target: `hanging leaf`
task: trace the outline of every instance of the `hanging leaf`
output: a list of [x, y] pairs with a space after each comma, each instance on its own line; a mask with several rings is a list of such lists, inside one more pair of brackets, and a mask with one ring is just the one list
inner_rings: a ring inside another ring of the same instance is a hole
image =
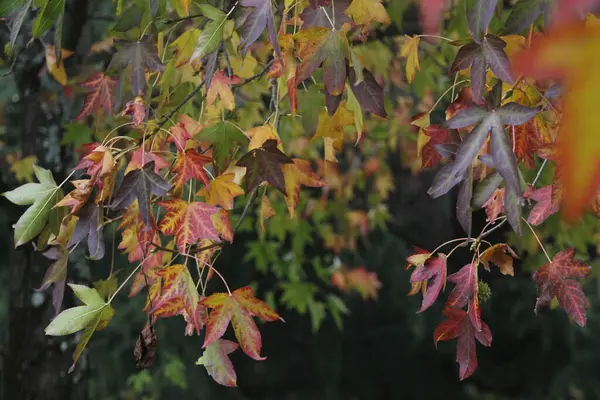
[[286, 164], [293, 164], [292, 160], [277, 148], [277, 140], [271, 139], [265, 141], [262, 147], [250, 151], [243, 156], [237, 163], [238, 166], [247, 167], [244, 184], [247, 193], [258, 187], [262, 182], [266, 182], [285, 195], [287, 195], [285, 188], [285, 179], [282, 170], [282, 166]]

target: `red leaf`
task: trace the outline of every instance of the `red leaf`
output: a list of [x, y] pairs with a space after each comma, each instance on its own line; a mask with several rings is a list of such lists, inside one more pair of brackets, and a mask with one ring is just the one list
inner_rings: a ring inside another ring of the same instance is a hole
[[531, 225], [535, 226], [539, 225], [552, 215], [559, 211], [559, 206], [558, 202], [553, 201], [552, 194], [552, 185], [548, 185], [530, 193], [528, 197], [538, 202], [531, 211], [527, 220]]
[[534, 273], [533, 278], [536, 283], [539, 296], [537, 300], [535, 309], [536, 313], [539, 307], [548, 306], [554, 297], [557, 297], [559, 304], [576, 323], [583, 327], [586, 323], [586, 309], [589, 308], [589, 303], [585, 296], [580, 283], [573, 279], [579, 279], [587, 277], [591, 271], [591, 266], [574, 259], [575, 249], [569, 248], [557, 253], [551, 262], [544, 265]]
[[425, 290], [421, 307], [418, 312], [422, 312], [429, 308], [436, 300], [443, 286], [445, 287], [447, 270], [447, 262], [446, 257], [443, 253], [438, 256], [427, 259], [424, 264], [417, 267], [413, 272], [410, 279], [411, 282], [416, 282], [427, 281], [427, 286]]
[[420, 5], [421, 25], [422, 23], [423, 28], [426, 33], [437, 33], [439, 30], [439, 25], [448, 2], [447, 0], [421, 0]]
[[199, 335], [204, 325], [206, 317], [206, 309], [201, 305], [199, 295], [194, 282], [187, 267], [181, 264], [166, 266], [156, 273], [162, 278], [162, 286], [160, 296], [153, 300], [153, 309], [149, 312], [157, 318], [171, 317], [177, 315], [183, 315], [188, 324], [186, 328], [186, 335], [191, 335], [195, 330]]
[[175, 183], [173, 187], [173, 193], [177, 195], [181, 194], [184, 185], [191, 179], [202, 181], [205, 185], [209, 185], [210, 180], [203, 166], [213, 161], [210, 157], [200, 154], [194, 149], [189, 149], [182, 152], [179, 152], [172, 170], [176, 174]]
[[433, 124], [423, 130], [423, 132], [431, 138], [423, 147], [421, 151], [422, 156], [422, 168], [432, 168], [442, 161], [442, 155], [436, 150], [435, 146], [439, 144], [451, 143], [450, 134], [450, 130], [442, 128], [439, 124]]
[[80, 85], [90, 91], [85, 95], [83, 107], [79, 113], [75, 118], [75, 120], [80, 120], [93, 113], [97, 110], [102, 107], [106, 113], [111, 113], [113, 106], [113, 92], [116, 86], [117, 81], [113, 78], [105, 75], [101, 72], [97, 72]]
[[457, 272], [448, 276], [448, 281], [456, 284], [448, 299], [447, 304], [450, 307], [454, 307], [461, 308], [467, 305], [472, 295], [476, 293], [477, 287], [476, 267], [471, 264], [467, 264]]
[[219, 237], [211, 219], [211, 217], [220, 209], [202, 202], [193, 202], [189, 203], [180, 199], [173, 199], [157, 203], [162, 207], [166, 209], [167, 213], [160, 222], [159, 229], [166, 235], [175, 235], [175, 240], [181, 253], [185, 253], [185, 248], [187, 244], [195, 244], [199, 239], [219, 240]]
[[436, 346], [439, 341], [446, 341], [458, 338], [457, 345], [457, 354], [456, 361], [459, 365], [459, 375], [461, 381], [473, 374], [477, 368], [476, 346], [475, 339], [485, 346], [491, 346], [492, 336], [488, 326], [482, 322], [482, 328], [479, 333], [472, 324], [465, 311], [460, 309], [450, 308], [444, 310], [447, 319], [438, 325], [434, 333], [434, 342]]
[[262, 342], [260, 332], [252, 317], [258, 317], [267, 321], [272, 321], [282, 318], [264, 302], [254, 297], [254, 290], [250, 287], [244, 287], [234, 291], [231, 295], [224, 293], [216, 293], [202, 300], [201, 304], [213, 309], [209, 315], [203, 349], [223, 336], [230, 322], [231, 322], [235, 335], [243, 351], [250, 357], [257, 360], [263, 360], [267, 357], [260, 357]]

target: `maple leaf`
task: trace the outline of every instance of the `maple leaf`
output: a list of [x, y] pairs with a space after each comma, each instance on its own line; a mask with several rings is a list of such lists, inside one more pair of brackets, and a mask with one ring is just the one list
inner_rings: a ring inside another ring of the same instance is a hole
[[248, 151], [253, 150], [262, 147], [267, 140], [272, 139], [277, 141], [278, 147], [281, 151], [282, 150], [280, 137], [272, 125], [268, 124], [264, 124], [266, 125], [251, 128], [247, 130], [247, 135], [250, 139], [248, 146]]
[[113, 102], [114, 92], [117, 82], [114, 78], [107, 75], [101, 72], [98, 72], [89, 77], [85, 82], [81, 83], [82, 87], [88, 90], [84, 98], [84, 102], [81, 110], [74, 120], [81, 120], [87, 116], [92, 114], [102, 107], [105, 113], [111, 113], [113, 108]]
[[89, 198], [94, 187], [94, 181], [90, 179], [84, 179], [82, 180], [75, 180], [71, 181], [75, 189], [69, 193], [62, 199], [54, 205], [54, 208], [61, 207], [71, 207], [69, 214], [75, 214], [82, 208]]
[[412, 37], [405, 35], [403, 44], [401, 48], [401, 57], [407, 58], [406, 65], [406, 78], [410, 84], [414, 79], [416, 72], [420, 70], [418, 53], [418, 49], [420, 37], [415, 35]]
[[285, 191], [287, 195], [285, 199], [288, 210], [291, 218], [295, 218], [295, 211], [299, 196], [300, 188], [301, 185], [312, 187], [321, 187], [325, 185], [325, 183], [312, 169], [309, 161], [295, 158], [292, 159], [293, 163], [282, 165], [282, 171], [285, 182]]
[[[363, 70], [363, 80], [359, 82], [354, 68], [352, 68], [349, 73], [349, 79], [352, 92], [355, 96], [361, 108], [383, 118], [387, 118], [387, 114], [385, 110], [383, 89], [369, 70]], [[361, 111], [354, 111], [355, 115]], [[358, 134], [362, 133], [360, 129]]]
[[418, 312], [422, 312], [431, 307], [436, 300], [442, 288], [446, 285], [447, 263], [446, 255], [439, 253], [439, 256], [431, 257], [429, 253], [417, 253], [406, 260], [411, 264], [417, 266], [411, 275], [410, 279], [411, 283], [423, 282], [426, 281], [426, 286], [423, 285], [424, 288], [422, 305]]
[[44, 257], [54, 261], [48, 268], [44, 276], [42, 285], [35, 291], [44, 291], [51, 285], [53, 285], [52, 296], [53, 300], [52, 301], [56, 315], [59, 313], [64, 295], [67, 273], [68, 256], [69, 254], [66, 247], [58, 246], [54, 246], [43, 253]]
[[201, 188], [199, 192], [196, 195], [205, 197], [206, 203], [214, 206], [219, 205], [224, 209], [229, 210], [233, 209], [234, 205], [234, 198], [240, 195], [244, 194], [244, 190], [234, 182], [235, 174], [232, 173], [229, 173], [218, 176], [205, 187]]
[[192, 135], [190, 133], [187, 129], [184, 123], [180, 122], [170, 128], [169, 129], [169, 135], [166, 140], [168, 144], [169, 143], [174, 142], [176, 146], [178, 151], [184, 151], [186, 146], [187, 141], [192, 139]]
[[238, 344], [229, 340], [219, 339], [209, 344], [206, 348], [202, 356], [196, 361], [196, 365], [204, 365], [209, 375], [218, 383], [225, 386], [233, 387], [237, 386], [237, 377], [232, 363], [228, 356], [231, 353], [238, 348]]
[[103, 214], [98, 205], [92, 202], [88, 202], [80, 211], [75, 229], [67, 247], [72, 248], [82, 241], [83, 239], [87, 238], [87, 244], [89, 252], [89, 257], [93, 260], [98, 260], [104, 257], [105, 250], [103, 234]]
[[137, 199], [130, 205], [122, 215], [121, 223], [119, 224], [118, 229], [122, 229], [122, 239], [119, 244], [118, 248], [125, 251], [128, 256], [128, 260], [131, 262], [142, 260], [145, 268], [163, 264], [163, 255], [160, 251], [148, 256], [148, 252], [152, 243], [159, 244], [161, 243], [156, 224], [152, 215], [150, 225], [146, 226], [140, 215]]
[[420, 130], [425, 135], [430, 139], [426, 143], [421, 150], [421, 160], [422, 158], [421, 167], [424, 169], [434, 167], [442, 161], [442, 155], [438, 149], [440, 145], [451, 144], [456, 146], [452, 139], [450, 130], [442, 127], [438, 124], [434, 124]]
[[158, 174], [161, 169], [169, 167], [170, 163], [153, 151], [147, 151], [141, 147], [140, 147], [134, 151], [133, 151], [131, 159], [125, 171], [126, 176], [130, 172], [137, 169], [141, 169], [145, 165], [150, 162], [154, 162], [154, 173]]
[[277, 148], [277, 141], [273, 139], [267, 139], [261, 147], [250, 151], [243, 156], [236, 165], [247, 168], [244, 182], [246, 191], [249, 192], [258, 187], [262, 182], [266, 182], [282, 193], [287, 196], [285, 188], [285, 179], [282, 170], [282, 165], [294, 163], [291, 159]]
[[60, 210], [53, 210], [53, 206], [63, 197], [63, 193], [54, 180], [50, 171], [41, 168], [34, 165], [33, 168], [39, 183], [28, 183], [8, 192], [1, 194], [11, 202], [20, 206], [29, 205], [28, 209], [21, 215], [14, 227], [14, 237], [15, 247], [18, 247], [36, 237], [46, 226], [49, 221], [54, 231], [58, 230], [61, 218]]
[[146, 116], [146, 107], [143, 98], [140, 96], [136, 96], [134, 100], [127, 102], [125, 107], [122, 111], [120, 115], [123, 116], [131, 116], [133, 124], [133, 127], [137, 127], [145, 120]]
[[446, 305], [450, 307], [462, 308], [468, 304], [469, 308], [468, 313], [470, 320], [477, 331], [481, 331], [481, 318], [479, 305], [478, 292], [477, 265], [473, 264], [467, 264], [457, 272], [448, 276], [448, 280], [456, 285], [448, 297]]
[[492, 195], [488, 199], [488, 200], [481, 206], [485, 208], [486, 216], [487, 216], [486, 221], [492, 224], [494, 224], [499, 214], [503, 212], [504, 208], [504, 200], [505, 188], [495, 189]]
[[591, 273], [591, 267], [585, 263], [574, 259], [576, 249], [568, 248], [556, 254], [551, 262], [544, 265], [533, 274], [533, 278], [536, 283], [538, 291], [538, 296], [535, 308], [536, 314], [538, 309], [549, 305], [554, 297], [557, 298], [559, 306], [581, 327], [585, 326], [587, 318], [585, 309], [589, 308], [589, 303], [582, 289], [581, 283], [575, 280], [585, 278]]
[[263, 360], [267, 357], [261, 357], [260, 352], [262, 344], [261, 335], [252, 317], [257, 317], [267, 321], [274, 321], [282, 318], [264, 302], [254, 297], [254, 290], [248, 286], [237, 289], [230, 294], [224, 293], [216, 293], [202, 300], [201, 304], [211, 309], [208, 319], [203, 349], [222, 337], [231, 321], [235, 336], [239, 343], [242, 350], [250, 357], [256, 360]]
[[179, 315], [183, 315], [187, 323], [186, 331], [186, 335], [192, 335], [195, 330], [199, 335], [205, 323], [206, 315], [206, 309], [201, 305], [200, 298], [195, 283], [192, 278], [187, 267], [182, 264], [175, 264], [163, 268], [155, 273], [162, 279], [162, 285], [160, 296], [152, 300], [152, 309], [148, 312], [158, 318], [165, 318]]
[[490, 262], [498, 266], [502, 275], [507, 275], [514, 276], [513, 259], [518, 259], [517, 254], [506, 244], [502, 243], [500, 244], [496, 244], [488, 248], [483, 252], [481, 254], [479, 258], [485, 269], [489, 271], [489, 264]]
[[357, 267], [346, 272], [345, 278], [351, 288], [359, 293], [363, 299], [377, 299], [379, 290], [382, 286], [382, 284], [379, 280], [376, 272], [370, 272], [363, 267]]
[[119, 71], [131, 65], [131, 91], [134, 96], [143, 96], [145, 91], [146, 79], [145, 74], [146, 70], [160, 72], [164, 71], [164, 66], [161, 62], [159, 57], [148, 38], [133, 42], [128, 42], [119, 40], [115, 43], [122, 48], [113, 55], [112, 59], [106, 71]]
[[492, 338], [491, 332], [486, 324], [482, 322], [480, 331], [476, 330], [464, 310], [448, 307], [443, 311], [447, 319], [438, 325], [434, 332], [434, 343], [437, 347], [438, 342], [450, 340], [458, 338], [457, 345], [457, 354], [456, 361], [459, 365], [459, 374], [460, 380], [464, 380], [473, 374], [477, 368], [476, 344], [475, 339], [488, 348], [491, 344]]
[[389, 24], [390, 20], [385, 8], [381, 3], [381, 0], [353, 0], [351, 4], [345, 12], [345, 14], [349, 16], [358, 24], [368, 24], [372, 21], [376, 21], [385, 24]]
[[157, 345], [157, 336], [152, 324], [147, 324], [138, 336], [134, 350], [134, 355], [136, 363], [136, 367], [139, 369], [146, 369], [151, 367], [156, 357]]
[[554, 201], [552, 193], [553, 191], [553, 185], [547, 185], [547, 186], [537, 189], [529, 193], [527, 197], [533, 200], [537, 201], [537, 203], [532, 210], [531, 210], [527, 220], [532, 226], [537, 226], [544, 222], [548, 217], [559, 211], [559, 205], [557, 201]]
[[[322, 64], [323, 78], [326, 94], [333, 96], [338, 96], [342, 94], [348, 73], [347, 68], [347, 61], [350, 57], [348, 40], [343, 32], [319, 27], [313, 27], [299, 31], [294, 37], [297, 47], [297, 54], [303, 61], [298, 65], [296, 73], [296, 83], [299, 84], [310, 77], [318, 67]], [[329, 115], [333, 115], [336, 111], [337, 107], [328, 107]]]
[[334, 115], [330, 116], [327, 111], [322, 111], [319, 115], [318, 123], [316, 131], [312, 139], [311, 140], [313, 141], [321, 137], [333, 139], [332, 144], [333, 148], [338, 151], [342, 149], [344, 138], [344, 128], [347, 126], [352, 126], [354, 123], [354, 115], [347, 109], [346, 105], [342, 103], [337, 109]]
[[213, 144], [213, 157], [219, 170], [227, 169], [228, 163], [232, 160], [234, 153], [239, 145], [247, 143], [248, 139], [242, 132], [230, 123], [224, 122], [220, 122], [203, 129], [198, 137], [198, 140], [205, 141]]
[[137, 199], [141, 216], [146, 226], [150, 226], [151, 212], [150, 208], [151, 204], [151, 195], [162, 196], [166, 195], [170, 188], [169, 184], [153, 171], [155, 164], [153, 160], [140, 169], [134, 170], [125, 175], [124, 179], [116, 193], [111, 207], [116, 210], [122, 210], [127, 208]]
[[57, 48], [53, 45], [48, 45], [45, 52], [46, 64], [49, 72], [56, 80], [59, 83], [63, 86], [66, 86], [68, 78], [65, 69], [63, 60], [74, 54], [71, 50], [61, 49], [61, 56], [60, 60], [57, 60]]
[[578, 22], [555, 28], [532, 41], [531, 47], [517, 55], [515, 62], [515, 72], [539, 79], [560, 78], [564, 79], [563, 98], [563, 114], [558, 134], [558, 162], [564, 186], [564, 214], [567, 219], [573, 220], [581, 215], [598, 189], [600, 166], [598, 155], [600, 151], [600, 141], [595, 133], [600, 121], [600, 116], [595, 108], [600, 98], [600, 93], [596, 88], [600, 86], [600, 73], [589, 65], [595, 65], [594, 51], [600, 43], [600, 27], [591, 24], [583, 25]]
[[245, 17], [244, 23], [241, 28], [241, 35], [242, 57], [245, 57], [247, 52], [250, 47], [260, 36], [263, 32], [267, 29], [271, 43], [277, 57], [281, 57], [281, 53], [277, 37], [277, 33], [274, 24], [274, 20], [272, 8], [270, 0], [240, 0], [240, 5], [246, 7], [252, 7], [252, 9]]
[[333, 21], [335, 29], [340, 30], [344, 23], [352, 23], [352, 21], [345, 13], [351, 2], [350, 0], [339, 0], [335, 1], [324, 1], [319, 4], [311, 2], [310, 6], [305, 8], [301, 14], [301, 18], [303, 22], [303, 28], [315, 27], [332, 28], [332, 22], [330, 16], [335, 15], [335, 21]]
[[509, 84], [514, 84], [514, 78], [511, 69], [510, 62], [505, 52], [506, 43], [498, 37], [487, 34], [481, 42], [472, 42], [465, 45], [460, 48], [450, 69], [450, 74], [452, 74], [470, 67], [471, 71], [471, 84], [473, 99], [474, 103], [479, 103], [482, 98], [485, 86], [486, 69], [488, 65], [496, 76], [503, 81]]
[[207, 89], [206, 104], [210, 105], [214, 104], [218, 96], [224, 108], [231, 111], [235, 108], [235, 100], [232, 92], [230, 86], [241, 82], [241, 79], [237, 76], [228, 77], [222, 69], [213, 75], [208, 91]]
[[538, 128], [538, 123], [533, 119], [521, 125], [514, 127], [514, 135], [515, 141], [514, 145], [515, 149], [515, 153], [517, 157], [517, 161], [524, 161], [528, 168], [533, 168], [535, 165], [534, 153], [541, 145], [539, 129]]
[[185, 253], [185, 248], [187, 244], [194, 244], [200, 239], [219, 240], [219, 236], [210, 217], [218, 211], [217, 207], [201, 202], [193, 202], [189, 203], [180, 199], [173, 199], [159, 202], [158, 204], [165, 209], [167, 213], [160, 222], [159, 227], [162, 232], [167, 235], [174, 235], [176, 242], [181, 253]]
[[213, 161], [210, 157], [198, 153], [195, 149], [192, 148], [178, 153], [177, 157], [172, 169], [175, 174], [175, 183], [172, 190], [175, 195], [180, 195], [184, 186], [191, 178], [202, 182], [206, 185], [209, 185], [210, 180], [203, 166]]
[[265, 226], [264, 224], [265, 220], [271, 217], [276, 215], [275, 211], [272, 206], [267, 196], [263, 194], [262, 198], [261, 199], [261, 204], [259, 213], [260, 221], [261, 231], [265, 232]]

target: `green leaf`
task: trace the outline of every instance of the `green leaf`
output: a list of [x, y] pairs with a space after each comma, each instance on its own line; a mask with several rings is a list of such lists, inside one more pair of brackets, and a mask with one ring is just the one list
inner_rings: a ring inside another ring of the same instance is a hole
[[48, 0], [44, 5], [41, 10], [33, 24], [32, 35], [36, 38], [40, 37], [49, 30], [55, 20], [55, 19], [59, 18], [60, 14], [64, 14], [65, 2], [67, 0]]
[[238, 145], [247, 143], [248, 139], [241, 131], [231, 124], [224, 122], [222, 122], [206, 128], [201, 131], [198, 137], [199, 140], [208, 142], [213, 144], [213, 157], [220, 169], [226, 168], [226, 164], [231, 161], [236, 147]]
[[79, 331], [83, 329], [95, 319], [99, 315], [102, 310], [103, 306], [79, 306], [63, 310], [45, 329], [46, 335], [55, 336], [59, 336], [68, 335]]
[[[8, 15], [11, 11], [24, 6], [26, 2], [26, 0], [0, 0], [0, 16], [4, 16]], [[31, 5], [32, 0], [27, 0], [27, 4], [28, 3]]]
[[72, 365], [69, 369], [69, 374], [73, 371], [83, 351], [89, 342], [93, 334], [96, 330], [100, 330], [104, 328], [110, 321], [114, 315], [114, 309], [109, 305], [108, 305], [95, 315], [95, 316], [86, 327], [80, 340], [76, 347], [72, 357], [73, 361]]
[[225, 19], [226, 15], [224, 12], [217, 8], [209, 4], [203, 3], [205, 4], [197, 4], [197, 6], [201, 13], [208, 18], [214, 21], [222, 20]]
[[15, 248], [31, 240], [40, 233], [47, 224], [52, 207], [63, 197], [62, 192], [53, 179], [50, 171], [34, 166], [34, 171], [38, 180], [42, 183], [34, 184], [26, 184], [12, 191], [2, 194], [10, 201], [18, 205], [31, 205], [19, 219], [15, 225], [14, 231]]
[[81, 300], [85, 305], [90, 306], [102, 306], [105, 302], [100, 295], [96, 289], [88, 287], [83, 285], [73, 284], [69, 284], [69, 285], [79, 300]]
[[222, 41], [223, 35], [223, 29], [226, 16], [224, 14], [223, 16], [208, 23], [200, 35], [197, 42], [196, 47], [191, 57], [190, 61], [193, 61], [197, 59], [201, 59], [216, 50]]
[[[5, 15], [6, 13], [4, 7], [12, 6], [13, 5], [22, 7], [14, 12], [10, 20], [9, 26], [10, 30], [10, 42], [11, 48], [14, 47], [19, 33], [23, 25], [25, 18], [30, 10], [33, 0], [5, 0], [0, 3], [0, 15]], [[13, 3], [10, 5], [5, 3]]]

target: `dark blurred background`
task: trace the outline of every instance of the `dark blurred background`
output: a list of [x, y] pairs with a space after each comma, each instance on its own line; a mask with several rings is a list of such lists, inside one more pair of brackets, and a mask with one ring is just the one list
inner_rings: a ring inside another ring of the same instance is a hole
[[[400, 153], [389, 155], [396, 188], [386, 203], [392, 217], [384, 230], [378, 229], [359, 245], [357, 263], [376, 273], [383, 284], [377, 300], [363, 300], [359, 296], [338, 294], [344, 297], [350, 313], [344, 316], [342, 330], [328, 316], [315, 333], [309, 316], [279, 308], [286, 322], [261, 324], [266, 362], [254, 362], [238, 351], [231, 355], [238, 374], [238, 389], [216, 386], [203, 367], [193, 365], [202, 352], [200, 338], [183, 336], [183, 318], [162, 319], [157, 325], [159, 356], [151, 370], [137, 371], [132, 350], [146, 319], [141, 310], [144, 300], [142, 296], [117, 299], [115, 318], [106, 330], [96, 333], [73, 374], [67, 374], [78, 335], [53, 338], [44, 336], [44, 328], [53, 316], [51, 300], [47, 293], [36, 293], [49, 262], [28, 244], [15, 250], [11, 227], [24, 210], [0, 198], [0, 397], [7, 399], [218, 399], [294, 400], [299, 399], [357, 400], [419, 398], [476, 399], [600, 399], [600, 309], [594, 277], [585, 287], [593, 307], [588, 311], [588, 325], [584, 330], [569, 322], [562, 310], [543, 310], [537, 317], [533, 312], [536, 296], [530, 270], [522, 266], [539, 255], [532, 251], [516, 262], [516, 277], [510, 278], [494, 273], [484, 274], [494, 296], [483, 305], [483, 317], [494, 335], [491, 348], [477, 347], [479, 367], [474, 375], [462, 383], [458, 378], [454, 341], [441, 343], [437, 351], [433, 343], [433, 329], [442, 320], [441, 303], [419, 315], [420, 296], [408, 297], [410, 271], [405, 271], [405, 260], [415, 245], [431, 250], [443, 241], [462, 235], [454, 216], [454, 200], [451, 196], [433, 201], [425, 194], [434, 173], [413, 174], [402, 165]], [[0, 77], [0, 89], [2, 146], [18, 149], [22, 157], [33, 155], [61, 181], [73, 165], [76, 155], [60, 146], [64, 130], [80, 103], [65, 96], [53, 97], [60, 87], [44, 73], [44, 47], [35, 41], [20, 52], [10, 73]], [[110, 0], [67, 1], [69, 11], [63, 34], [65, 48], [85, 50], [104, 33], [114, 6]], [[256, 238], [247, 231], [219, 257], [217, 266], [234, 288], [255, 280], [260, 296], [275, 283], [275, 276], [259, 272], [254, 264], [245, 260], [247, 242]], [[70, 262], [69, 281], [84, 283], [107, 277], [108, 265], [88, 262], [80, 252], [73, 252]], [[393, 0], [388, 6], [396, 23], [381, 36], [415, 32], [417, 11]], [[0, 193], [20, 185], [11, 169], [11, 159], [0, 158]], [[470, 260], [468, 254], [457, 252], [448, 268], [455, 270]], [[117, 256], [116, 268], [130, 268], [125, 258]], [[66, 292], [64, 308], [76, 304], [70, 292]], [[499, 229], [491, 241], [503, 241], [507, 232]], [[67, 68], [76, 68], [77, 56], [67, 60]], [[485, 216], [476, 214], [476, 226], [482, 227]], [[315, 245], [308, 250], [317, 254], [324, 250]], [[594, 257], [595, 249], [590, 247], [588, 257]], [[595, 224], [588, 235], [598, 232]], [[10, 60], [3, 60], [7, 72]]]

